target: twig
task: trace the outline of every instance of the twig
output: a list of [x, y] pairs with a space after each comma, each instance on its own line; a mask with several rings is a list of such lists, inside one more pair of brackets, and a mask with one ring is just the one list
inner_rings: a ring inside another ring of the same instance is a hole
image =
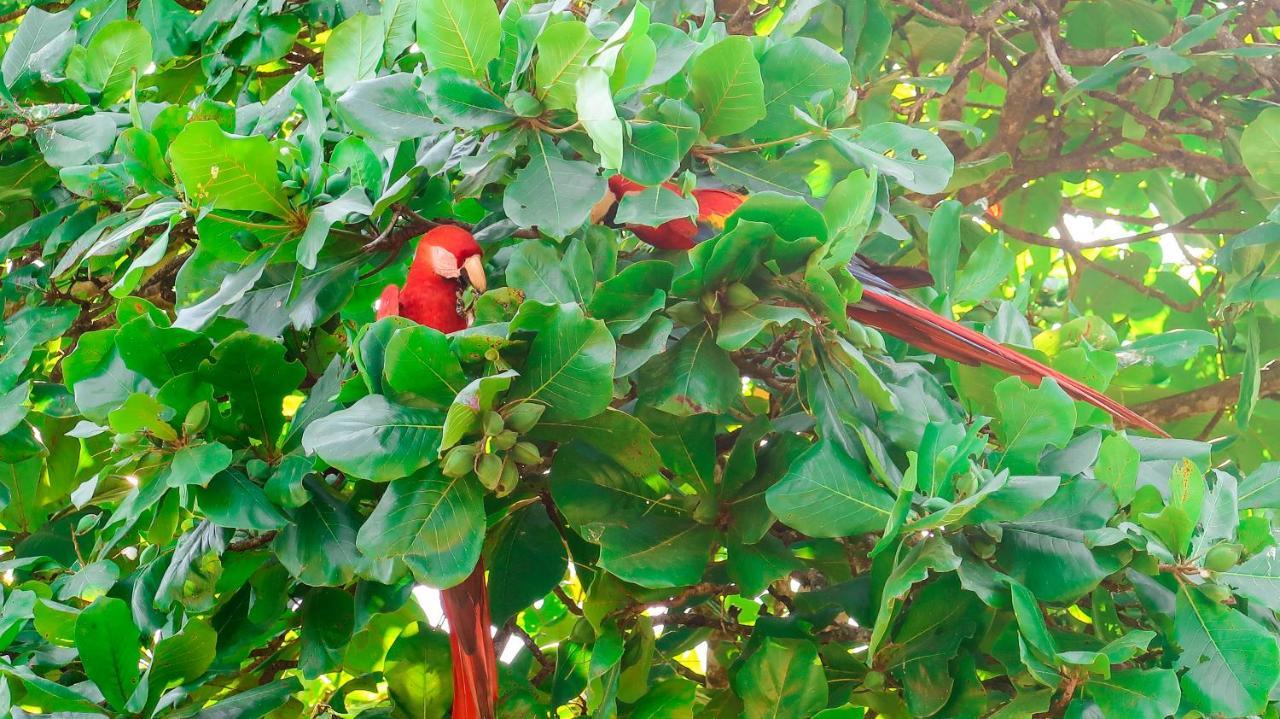
[[557, 584], [552, 591], [555, 596], [562, 602], [570, 613], [580, 617], [584, 615], [582, 609], [564, 590], [561, 586]]
[[555, 660], [547, 656], [537, 644], [535, 640], [516, 623], [514, 619], [509, 619], [503, 627], [504, 631], [518, 638], [531, 653], [540, 666], [538, 673], [532, 678], [531, 683], [536, 686], [544, 681], [555, 669]]
[[227, 544], [227, 551], [237, 552], [250, 551], [254, 549], [260, 548], [270, 543], [277, 535], [277, 530], [271, 530], [261, 534], [238, 541]]

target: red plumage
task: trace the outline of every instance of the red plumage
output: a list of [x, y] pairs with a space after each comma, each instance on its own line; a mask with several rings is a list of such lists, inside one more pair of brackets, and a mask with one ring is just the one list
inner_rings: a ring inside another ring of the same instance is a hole
[[1096, 406], [1111, 414], [1118, 422], [1147, 430], [1161, 436], [1168, 436], [1160, 427], [1101, 392], [1002, 345], [966, 326], [935, 314], [903, 297], [864, 285], [862, 301], [847, 308], [848, 316], [926, 351], [965, 364], [990, 366], [1036, 385], [1046, 377], [1053, 378], [1069, 396]]
[[[858, 256], [848, 268], [865, 286], [862, 302], [847, 307], [848, 316], [931, 353], [965, 364], [990, 366], [1035, 384], [1050, 376], [1073, 398], [1098, 406], [1112, 415], [1118, 422], [1167, 436], [1162, 429], [1106, 395], [1045, 365], [1008, 348], [965, 326], [931, 312], [897, 293], [895, 289], [931, 285], [929, 273], [913, 268], [882, 266]], [[699, 207], [698, 224], [686, 219], [674, 220], [657, 227], [627, 227], [643, 241], [661, 249], [690, 249], [699, 241], [700, 224], [717, 231], [723, 229], [724, 221], [746, 200], [741, 194], [720, 190], [692, 190]], [[610, 190], [618, 200], [624, 195], [643, 190], [644, 186], [615, 174], [609, 181]], [[679, 188], [669, 181], [663, 186], [679, 193]]]
[[[628, 224], [627, 228], [642, 241], [657, 248], [667, 250], [689, 250], [700, 241], [699, 235], [703, 225], [716, 232], [723, 229], [725, 220], [745, 201], [745, 197], [737, 193], [713, 189], [695, 189], [691, 193], [698, 206], [698, 222], [685, 218], [672, 220], [655, 227]], [[642, 191], [645, 187], [620, 175], [614, 175], [609, 178], [609, 187], [616, 200], [620, 200], [624, 195]], [[681, 189], [673, 183], [667, 182], [662, 186], [679, 194]]]
[[[468, 320], [461, 307], [461, 296], [464, 288], [461, 268], [480, 256], [481, 249], [470, 232], [454, 226], [442, 226], [431, 230], [421, 238], [403, 288], [387, 285], [380, 296], [377, 314], [379, 318], [398, 315], [446, 333], [467, 328]], [[489, 631], [491, 623], [483, 563], [479, 561], [471, 574], [459, 584], [442, 591], [441, 598], [445, 616], [449, 623], [454, 691], [452, 719], [493, 719], [498, 695], [496, 654]]]

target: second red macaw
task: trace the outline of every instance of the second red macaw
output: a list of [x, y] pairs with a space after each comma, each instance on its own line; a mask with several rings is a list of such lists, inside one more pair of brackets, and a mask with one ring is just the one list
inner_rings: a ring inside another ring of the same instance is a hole
[[[928, 352], [968, 365], [987, 365], [1036, 385], [1046, 378], [1053, 378], [1069, 396], [1101, 408], [1122, 424], [1141, 428], [1161, 436], [1168, 436], [1160, 427], [1101, 392], [1000, 344], [976, 331], [918, 305], [899, 290], [928, 285], [933, 281], [927, 272], [914, 268], [882, 266], [856, 255], [847, 268], [864, 287], [860, 302], [847, 306], [847, 316]], [[657, 227], [626, 226], [641, 240], [657, 248], [667, 250], [688, 250], [698, 242], [723, 230], [725, 221], [747, 199], [744, 195], [723, 190], [695, 189], [691, 193], [698, 206], [698, 222], [685, 218], [669, 221]], [[642, 191], [645, 187], [617, 174], [608, 181], [614, 203], [627, 194]], [[673, 183], [664, 183], [669, 190], [680, 192]], [[607, 220], [611, 208], [598, 213]]]
[[[388, 284], [381, 294], [377, 309], [378, 318], [398, 315], [445, 333], [466, 329], [470, 322], [462, 303], [463, 293], [468, 285], [483, 293], [486, 286], [480, 247], [470, 232], [454, 226], [440, 226], [426, 233], [421, 239], [403, 288]], [[454, 690], [452, 719], [494, 719], [498, 693], [496, 654], [490, 631], [491, 619], [482, 560], [462, 583], [441, 591], [441, 603], [449, 624]]]

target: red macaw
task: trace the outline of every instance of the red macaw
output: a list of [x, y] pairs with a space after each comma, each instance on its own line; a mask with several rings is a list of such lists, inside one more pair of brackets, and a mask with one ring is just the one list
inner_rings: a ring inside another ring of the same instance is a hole
[[[1168, 436], [1161, 428], [1099, 391], [1006, 347], [959, 323], [938, 315], [915, 303], [899, 290], [928, 285], [933, 281], [926, 271], [913, 268], [883, 266], [857, 255], [847, 267], [864, 288], [860, 302], [847, 306], [847, 316], [929, 352], [968, 365], [987, 365], [1036, 385], [1044, 378], [1053, 378], [1071, 397], [1094, 405], [1108, 412], [1120, 423], [1141, 428], [1162, 436]], [[699, 207], [698, 223], [684, 217], [655, 227], [626, 226], [641, 240], [660, 249], [688, 249], [723, 229], [725, 221], [746, 199], [744, 195], [722, 190], [694, 190], [692, 194]], [[608, 182], [615, 203], [624, 195], [642, 190], [644, 186], [615, 174]], [[672, 183], [665, 183], [669, 190], [680, 191]]]
[[[482, 293], [486, 286], [480, 247], [470, 232], [454, 226], [440, 226], [426, 233], [421, 239], [403, 288], [389, 285], [381, 293], [377, 311], [378, 318], [398, 315], [446, 333], [462, 330], [470, 324], [462, 305], [462, 293], [467, 283]], [[491, 620], [483, 564], [481, 560], [466, 580], [441, 592], [442, 607], [449, 624], [454, 688], [452, 719], [493, 719], [498, 695], [496, 655], [490, 631]]]

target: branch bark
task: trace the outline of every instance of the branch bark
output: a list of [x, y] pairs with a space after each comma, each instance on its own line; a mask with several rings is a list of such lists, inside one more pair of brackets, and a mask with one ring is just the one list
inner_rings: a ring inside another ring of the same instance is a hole
[[[1215, 412], [1235, 404], [1239, 397], [1241, 377], [1237, 375], [1224, 381], [1194, 390], [1137, 405], [1133, 409], [1157, 424], [1161, 424]], [[1274, 361], [1261, 370], [1260, 396], [1280, 395], [1280, 361]]]

